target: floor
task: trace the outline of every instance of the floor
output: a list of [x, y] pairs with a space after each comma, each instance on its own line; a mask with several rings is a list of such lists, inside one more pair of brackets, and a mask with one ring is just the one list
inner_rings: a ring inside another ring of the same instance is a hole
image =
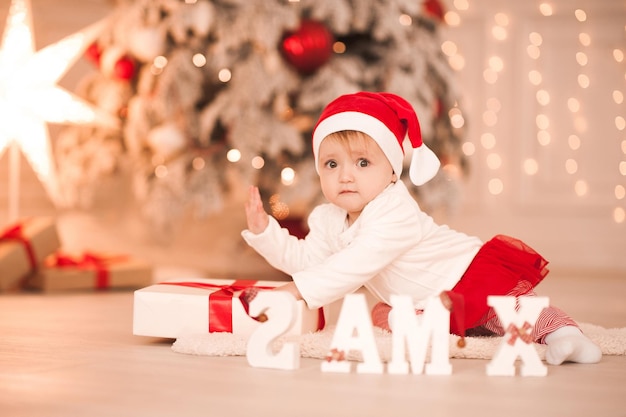
[[[320, 372], [320, 360], [303, 358], [300, 369], [291, 372], [251, 368], [244, 357], [197, 357], [174, 353], [171, 349], [172, 340], [132, 336], [133, 293], [129, 291], [116, 292], [43, 295], [34, 293], [0, 294], [0, 416], [4, 417], [195, 416], [326, 416], [343, 415], [376, 416], [489, 416], [626, 417], [626, 356], [605, 356], [598, 365], [579, 365], [549, 366], [548, 377], [486, 377], [484, 360], [452, 359], [452, 376], [331, 374]], [[264, 268], [259, 259], [237, 239], [224, 239], [206, 242], [206, 229], [190, 228], [185, 245], [147, 247], [139, 245], [134, 220], [109, 215], [95, 227], [91, 219], [79, 215], [61, 215], [58, 219], [64, 249], [116, 250], [175, 267], [162, 273], [170, 274], [183, 264], [191, 270], [210, 270], [221, 276], [247, 276], [251, 273], [264, 280], [277, 274]], [[626, 277], [621, 274], [580, 275], [574, 271], [560, 271], [540, 285], [539, 292], [580, 321], [610, 327], [626, 327]], [[62, 8], [59, 2], [33, 0], [38, 47], [57, 40], [100, 18], [111, 6], [109, 0], [71, 1], [72, 8]], [[242, 207], [232, 210], [238, 217], [228, 222], [216, 221], [207, 225], [215, 236], [240, 228]], [[88, 62], [79, 62], [76, 69], [64, 78], [63, 85], [71, 91]], [[0, 0], [0, 27], [3, 27], [10, 0]], [[85, 236], [90, 236], [90, 247], [85, 248]], [[174, 257], [172, 247], [180, 248]]]
[[[250, 367], [244, 357], [204, 357], [179, 354], [171, 350], [172, 341], [132, 335], [133, 292], [123, 292], [46, 295], [27, 293], [0, 295], [0, 408], [3, 416], [37, 417], [110, 416], [289, 416], [351, 415], [440, 416], [508, 415], [514, 417], [531, 415], [552, 416], [626, 416], [626, 356], [605, 356], [599, 364], [549, 366], [548, 377], [488, 377], [485, 372], [486, 360], [452, 359], [452, 376], [332, 374], [320, 372], [320, 359], [303, 359], [300, 369], [293, 371], [266, 370]], [[621, 298], [626, 292], [626, 280], [615, 277], [557, 277], [542, 282], [539, 292], [581, 321], [609, 327], [626, 327], [626, 305]]]

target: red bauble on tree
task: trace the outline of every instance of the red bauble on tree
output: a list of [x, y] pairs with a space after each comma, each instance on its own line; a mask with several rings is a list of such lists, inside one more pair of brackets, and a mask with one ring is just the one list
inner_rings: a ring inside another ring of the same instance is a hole
[[119, 79], [128, 81], [134, 77], [136, 68], [136, 64], [134, 60], [128, 56], [124, 55], [114, 64], [113, 71], [115, 77]]
[[432, 17], [441, 22], [443, 22], [445, 17], [445, 10], [442, 4], [439, 0], [425, 0], [423, 3], [423, 8], [426, 14]]
[[94, 42], [86, 49], [85, 54], [86, 58], [91, 61], [91, 62], [97, 66], [99, 66], [102, 53], [102, 51], [100, 45], [96, 42]]
[[438, 119], [443, 116], [444, 109], [444, 105], [443, 101], [441, 97], [439, 97], [434, 101], [433, 106], [433, 113], [436, 119]]
[[334, 39], [332, 34], [329, 30], [323, 23], [311, 20], [303, 20], [300, 26], [296, 31], [286, 34], [282, 41], [282, 52], [286, 60], [300, 72], [304, 74], [310, 74], [326, 63], [331, 57]]

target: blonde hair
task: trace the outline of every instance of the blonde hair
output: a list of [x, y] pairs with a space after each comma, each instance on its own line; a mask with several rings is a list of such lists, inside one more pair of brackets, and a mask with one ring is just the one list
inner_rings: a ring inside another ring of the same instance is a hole
[[324, 141], [331, 141], [339, 144], [349, 151], [352, 151], [352, 145], [359, 145], [367, 148], [373, 143], [377, 143], [367, 134], [359, 131], [353, 130], [344, 130], [342, 131], [338, 131], [330, 134], [324, 138]]
[[[354, 130], [345, 130], [332, 133], [326, 136], [322, 141], [328, 141], [336, 143], [343, 147], [350, 155], [353, 151], [353, 147], [362, 148], [368, 151], [371, 146], [376, 147], [388, 160], [388, 156], [383, 151], [375, 140], [369, 135], [363, 132]], [[395, 179], [391, 182], [396, 182], [398, 177], [393, 169], [393, 167], [390, 163]]]

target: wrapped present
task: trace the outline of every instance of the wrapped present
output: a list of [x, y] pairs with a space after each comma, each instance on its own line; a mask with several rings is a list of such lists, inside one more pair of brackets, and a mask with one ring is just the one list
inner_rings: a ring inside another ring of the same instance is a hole
[[17, 288], [32, 273], [36, 270], [46, 257], [57, 250], [61, 246], [55, 222], [51, 218], [43, 217], [35, 217], [20, 221], [0, 232], [0, 291]]
[[85, 252], [79, 255], [71, 255], [58, 252], [47, 257], [37, 272], [29, 281], [29, 286], [47, 292], [79, 290], [99, 290], [129, 288], [135, 289], [144, 287], [152, 283], [152, 267], [144, 261], [138, 260], [126, 255], [117, 255], [89, 252]]
[[[243, 295], [251, 289], [262, 290], [272, 289], [284, 283], [273, 281], [258, 281], [195, 278], [191, 279], [167, 281], [134, 291], [133, 335], [176, 338], [184, 334], [214, 332], [227, 332], [248, 336], [261, 324], [261, 320], [250, 317], [247, 313], [247, 306]], [[297, 301], [297, 313], [294, 323], [287, 334], [294, 335], [317, 331], [324, 327], [323, 309], [310, 310], [303, 301]]]

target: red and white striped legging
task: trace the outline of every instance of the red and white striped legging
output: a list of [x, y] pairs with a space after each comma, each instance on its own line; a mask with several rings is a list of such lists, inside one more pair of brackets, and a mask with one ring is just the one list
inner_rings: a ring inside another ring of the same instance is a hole
[[[577, 323], [563, 311], [553, 306], [549, 306], [542, 311], [532, 329], [531, 333], [533, 340], [537, 343], [544, 343], [545, 337], [552, 332], [564, 326], [574, 326], [579, 327]], [[503, 336], [506, 332], [496, 314], [495, 310], [491, 306], [479, 321], [482, 324], [474, 328], [474, 333], [482, 334], [491, 333], [497, 336]], [[388, 317], [392, 307], [385, 303], [379, 302], [374, 307], [371, 313], [373, 324], [384, 329], [389, 330]], [[509, 292], [508, 296], [536, 296], [532, 287], [525, 282], [521, 282], [519, 285]], [[421, 314], [423, 310], [416, 310], [416, 314]]]
[[[549, 306], [542, 310], [531, 332], [532, 338], [536, 343], [544, 343], [545, 337], [549, 334], [558, 329], [565, 326], [573, 326], [578, 327], [578, 324], [568, 315], [557, 307]], [[481, 320], [482, 324], [479, 328], [488, 330], [499, 336], [503, 336], [505, 331], [493, 308], [490, 307]], [[524, 296], [537, 296], [532, 288], [524, 288], [522, 295], [518, 292], [522, 289], [518, 286], [507, 295]]]

